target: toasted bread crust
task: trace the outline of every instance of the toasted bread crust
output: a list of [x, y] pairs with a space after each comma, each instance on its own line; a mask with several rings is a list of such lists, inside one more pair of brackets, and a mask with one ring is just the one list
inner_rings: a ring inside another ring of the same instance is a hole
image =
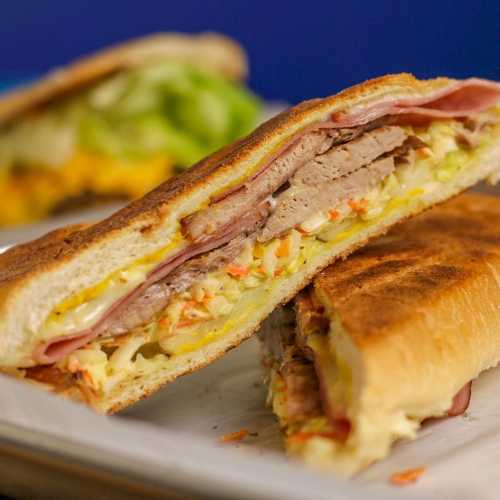
[[119, 44], [82, 58], [62, 68], [55, 70], [33, 84], [8, 92], [0, 98], [0, 125], [64, 95], [76, 91], [118, 71], [138, 65], [148, 60], [164, 58], [189, 62], [224, 75], [229, 79], [238, 80], [244, 79], [247, 74], [247, 60], [243, 49], [233, 40], [220, 34], [208, 33], [197, 35], [189, 35], [174, 33], [158, 33]]

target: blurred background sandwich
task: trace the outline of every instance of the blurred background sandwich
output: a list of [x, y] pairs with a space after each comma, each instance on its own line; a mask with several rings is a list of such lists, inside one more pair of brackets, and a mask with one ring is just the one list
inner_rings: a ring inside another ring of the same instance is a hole
[[242, 83], [248, 72], [245, 52], [234, 40], [218, 34], [186, 35], [173, 33], [152, 35], [108, 48], [50, 73], [34, 83], [6, 93], [0, 99], [0, 226], [30, 222], [54, 214], [104, 200], [129, 199], [139, 197], [167, 178], [190, 166], [201, 158], [252, 130], [259, 117], [260, 105], [258, 100]]

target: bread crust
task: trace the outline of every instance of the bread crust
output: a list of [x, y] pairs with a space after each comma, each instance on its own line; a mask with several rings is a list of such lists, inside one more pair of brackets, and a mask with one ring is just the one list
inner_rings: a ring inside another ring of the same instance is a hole
[[247, 60], [243, 48], [235, 41], [223, 35], [212, 33], [205, 33], [198, 35], [190, 35], [178, 33], [157, 33], [118, 44], [79, 59], [68, 65], [54, 70], [36, 82], [6, 93], [0, 97], [0, 126], [55, 99], [85, 87], [121, 70], [139, 65], [149, 60], [166, 59], [185, 61], [221, 74], [232, 80], [243, 80], [247, 75]]

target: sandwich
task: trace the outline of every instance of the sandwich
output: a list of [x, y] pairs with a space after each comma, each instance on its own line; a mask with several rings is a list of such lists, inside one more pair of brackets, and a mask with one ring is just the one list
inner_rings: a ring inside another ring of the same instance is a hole
[[269, 370], [269, 399], [283, 429], [288, 453], [312, 466], [348, 476], [387, 456], [396, 440], [414, 438], [424, 420], [460, 415], [467, 409], [471, 395], [471, 383], [481, 372], [498, 364], [500, 357], [500, 198], [476, 194], [465, 194], [395, 228], [341, 262], [334, 264], [318, 275], [310, 286], [295, 299], [294, 305], [273, 313], [262, 330], [265, 365]]
[[102, 201], [128, 199], [140, 197], [166, 179], [223, 146], [248, 133], [254, 128], [259, 116], [260, 102], [241, 84], [247, 73], [246, 57], [242, 48], [233, 40], [217, 34], [188, 35], [178, 34], [157, 34], [128, 42], [106, 49], [52, 72], [38, 81], [0, 96], [0, 197], [3, 203], [0, 212], [0, 225], [23, 223]]
[[292, 299], [319, 271], [398, 222], [452, 196], [481, 179], [496, 175], [500, 167], [499, 83], [475, 79], [459, 81], [442, 78], [422, 82], [405, 74], [384, 77], [361, 84], [332, 97], [305, 102], [271, 119], [246, 137], [220, 150], [103, 221], [87, 227], [68, 228], [6, 251], [0, 258], [0, 367], [12, 369], [59, 392], [76, 394], [99, 411], [113, 413], [151, 393], [177, 377], [203, 367], [251, 336], [275, 307]]

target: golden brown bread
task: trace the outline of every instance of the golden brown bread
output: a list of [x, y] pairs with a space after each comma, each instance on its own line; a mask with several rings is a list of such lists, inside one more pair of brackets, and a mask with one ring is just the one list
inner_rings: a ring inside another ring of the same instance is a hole
[[66, 66], [55, 70], [34, 83], [4, 94], [0, 98], [0, 125], [53, 100], [92, 84], [96, 81], [124, 69], [142, 64], [151, 60], [162, 59], [179, 60], [192, 63], [224, 75], [229, 79], [240, 80], [247, 76], [247, 60], [243, 49], [233, 40], [220, 34], [208, 33], [197, 35], [190, 35], [175, 33], [158, 33], [129, 41], [107, 48], [89, 56], [84, 57]]
[[345, 443], [315, 438], [290, 450], [308, 463], [349, 475], [384, 457], [396, 439], [414, 437], [420, 422], [427, 418], [444, 416], [451, 407], [453, 398], [464, 385], [500, 362], [500, 198], [470, 193], [462, 195], [394, 228], [385, 235], [320, 273], [314, 280], [314, 294], [323, 306], [330, 325], [327, 344], [334, 356], [339, 384], [348, 403], [344, 410], [353, 428]]

